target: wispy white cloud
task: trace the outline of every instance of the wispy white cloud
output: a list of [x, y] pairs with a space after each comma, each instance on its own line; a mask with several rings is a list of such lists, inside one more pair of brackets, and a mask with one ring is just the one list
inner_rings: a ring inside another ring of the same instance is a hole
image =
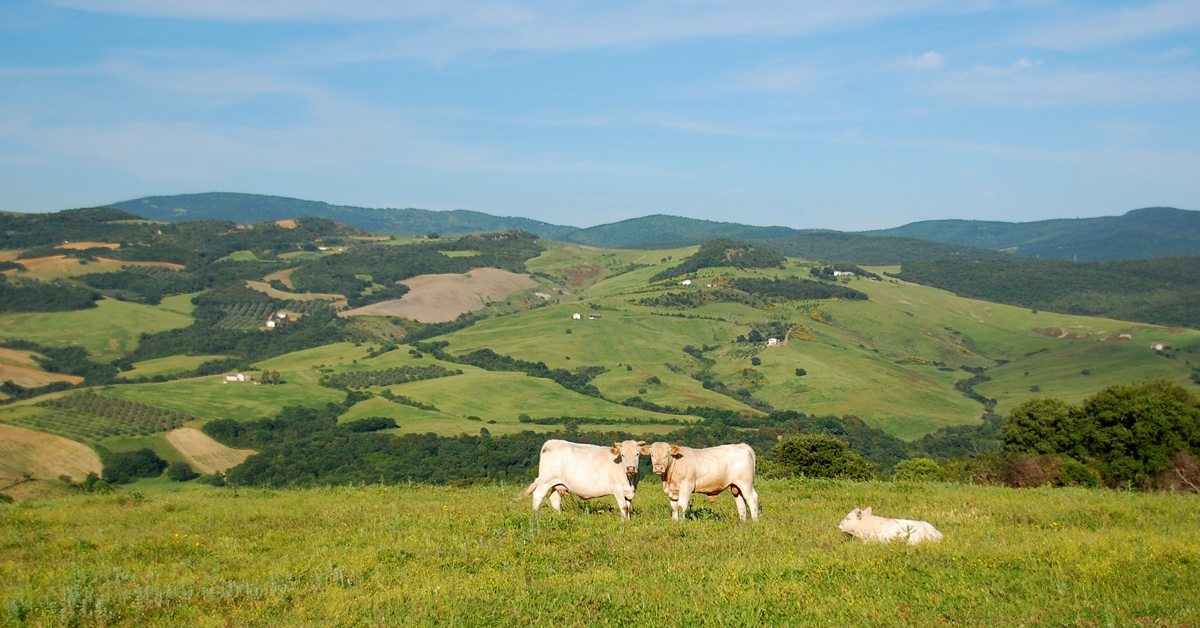
[[945, 55], [937, 52], [929, 51], [918, 56], [912, 55], [905, 57], [898, 62], [899, 67], [915, 70], [935, 70], [944, 66], [947, 60]]
[[1026, 57], [1022, 57], [1012, 64], [1012, 68], [1017, 69], [1029, 69], [1043, 65], [1043, 61], [1040, 60], [1036, 61], [1032, 61]]
[[1031, 65], [1010, 68], [979, 66], [963, 72], [941, 78], [920, 88], [939, 99], [953, 104], [992, 107], [1033, 108], [1078, 105], [1134, 105], [1200, 101], [1200, 70], [1101, 70], [1034, 71]]
[[86, 11], [164, 18], [217, 21], [297, 21], [370, 23], [372, 32], [342, 46], [341, 55], [370, 59], [382, 56], [425, 56], [443, 59], [471, 51], [522, 50], [564, 50], [639, 46], [704, 37], [786, 37], [833, 29], [849, 28], [886, 17], [924, 12], [979, 11], [986, 3], [979, 0], [965, 3], [946, 0], [766, 0], [750, 3], [733, 0], [692, 1], [688, 0], [584, 0], [579, 2], [466, 0], [392, 2], [387, 0], [123, 0], [50, 0], [60, 6]]
[[1051, 49], [1076, 50], [1108, 45], [1132, 39], [1170, 33], [1186, 32], [1200, 28], [1200, 3], [1195, 0], [1169, 0], [1142, 6], [1090, 12], [1086, 15], [1065, 19], [1054, 26], [1032, 29], [1017, 38], [1017, 42]]

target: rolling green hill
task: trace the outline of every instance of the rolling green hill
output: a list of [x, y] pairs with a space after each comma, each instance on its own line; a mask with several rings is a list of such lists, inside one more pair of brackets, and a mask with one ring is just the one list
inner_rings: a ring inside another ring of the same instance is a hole
[[1107, 317], [1165, 325], [1200, 328], [1200, 256], [1090, 262], [1003, 257], [985, 260], [952, 259], [905, 262], [899, 278], [949, 290], [963, 296], [1041, 310]]
[[891, 229], [865, 232], [874, 235], [908, 237], [978, 248], [1008, 251], [1018, 256], [1099, 261], [1107, 260], [1180, 256], [1200, 254], [1200, 212], [1164, 207], [1153, 207], [1129, 211], [1125, 215], [1080, 219], [1064, 219], [1019, 223], [988, 221], [950, 220], [922, 221]]
[[564, 227], [520, 217], [499, 217], [467, 210], [433, 211], [410, 208], [373, 209], [267, 195], [213, 192], [209, 193], [149, 197], [114, 203], [110, 205], [150, 219], [163, 221], [230, 220], [240, 223], [282, 220], [308, 216], [328, 218], [376, 233], [395, 235], [423, 235], [432, 232], [448, 234], [519, 229], [547, 238], [560, 239], [578, 229], [571, 227]]

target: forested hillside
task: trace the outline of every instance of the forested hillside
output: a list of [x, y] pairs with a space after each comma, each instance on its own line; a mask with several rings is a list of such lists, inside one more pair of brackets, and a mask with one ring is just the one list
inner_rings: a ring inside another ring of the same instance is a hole
[[1091, 261], [1195, 255], [1200, 254], [1200, 212], [1164, 207], [1154, 207], [1130, 211], [1124, 215], [1079, 219], [1062, 219], [1020, 223], [988, 221], [954, 220], [922, 221], [891, 229], [865, 232], [874, 235], [917, 238], [965, 246], [1008, 251], [1017, 256], [1068, 259]]
[[953, 259], [904, 262], [899, 278], [944, 289], [962, 296], [1040, 310], [1196, 328], [1200, 328], [1200, 256], [1099, 262], [1075, 262], [1004, 257], [982, 260]]
[[373, 232], [394, 235], [424, 235], [429, 233], [450, 234], [521, 229], [546, 238], [561, 239], [578, 229], [571, 227], [564, 227], [520, 217], [500, 217], [468, 210], [434, 211], [410, 208], [390, 208], [378, 209], [338, 205], [292, 198], [253, 194], [225, 193], [204, 193], [168, 196], [156, 196], [114, 203], [110, 205], [154, 220], [173, 221], [214, 220], [248, 222], [283, 220], [309, 216], [327, 218]]

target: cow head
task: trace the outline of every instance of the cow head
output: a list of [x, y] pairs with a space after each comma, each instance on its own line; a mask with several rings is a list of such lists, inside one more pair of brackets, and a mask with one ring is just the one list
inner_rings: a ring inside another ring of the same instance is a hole
[[681, 451], [679, 447], [663, 442], [656, 442], [647, 447], [642, 445], [640, 453], [651, 456], [654, 474], [664, 475], [671, 461], [681, 456]]
[[645, 443], [638, 441], [627, 440], [619, 443], [614, 443], [610, 449], [610, 453], [616, 456], [615, 463], [624, 465], [626, 474], [630, 476], [636, 475], [639, 463], [640, 449]]
[[871, 516], [871, 506], [865, 510], [855, 509], [850, 512], [838, 525], [839, 530], [849, 534], [860, 526], [862, 519], [866, 516]]

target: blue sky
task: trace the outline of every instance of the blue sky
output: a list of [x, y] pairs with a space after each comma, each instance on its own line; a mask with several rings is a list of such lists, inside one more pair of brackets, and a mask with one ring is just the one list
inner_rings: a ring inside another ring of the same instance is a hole
[[6, 0], [0, 4], [0, 210], [39, 211], [95, 205], [149, 195], [215, 191], [264, 193], [372, 207], [460, 208], [586, 226], [655, 213], [804, 228], [873, 229], [926, 219], [959, 218], [1021, 221], [1116, 214], [1154, 204], [1200, 210], [1200, 0], [1134, 3], [958, 0], [722, 1], [590, 1], [178, 0]]

